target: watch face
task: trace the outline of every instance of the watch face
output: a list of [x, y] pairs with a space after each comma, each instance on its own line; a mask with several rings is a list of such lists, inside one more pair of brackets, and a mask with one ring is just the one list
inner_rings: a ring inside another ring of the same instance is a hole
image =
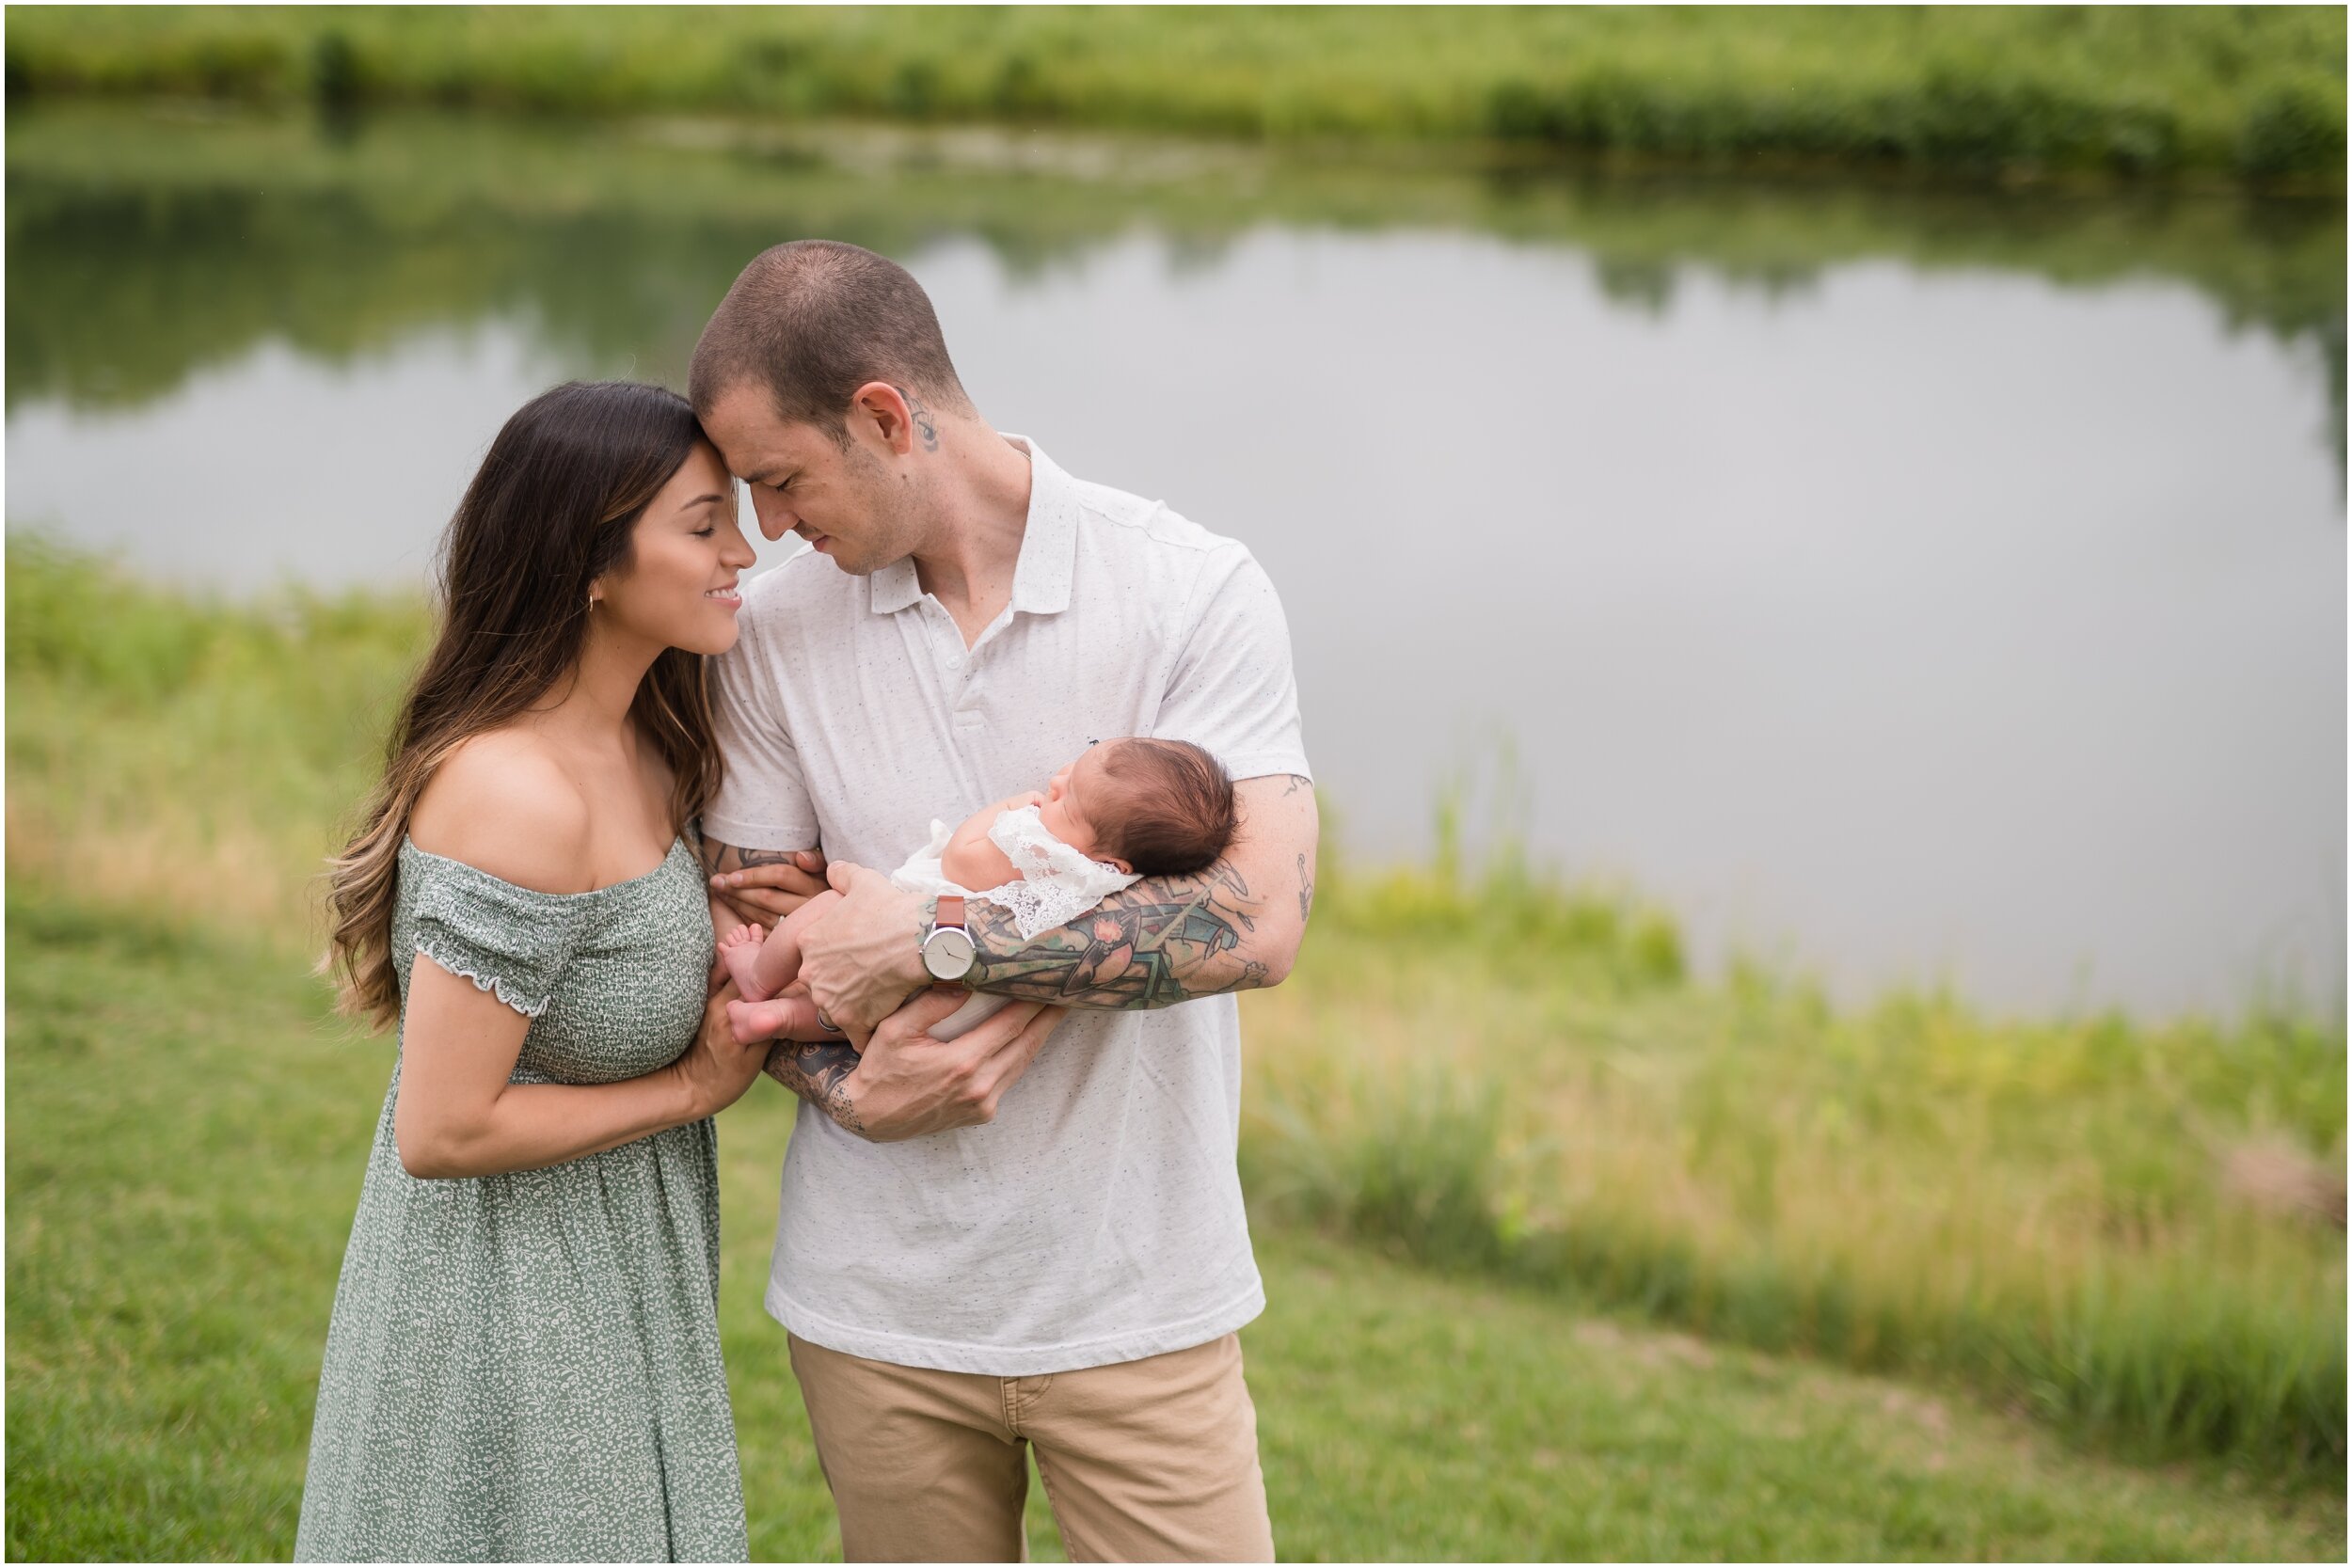
[[922, 952], [927, 971], [936, 979], [950, 981], [961, 979], [971, 970], [976, 951], [975, 946], [969, 936], [961, 929], [948, 927], [936, 930], [925, 943]]

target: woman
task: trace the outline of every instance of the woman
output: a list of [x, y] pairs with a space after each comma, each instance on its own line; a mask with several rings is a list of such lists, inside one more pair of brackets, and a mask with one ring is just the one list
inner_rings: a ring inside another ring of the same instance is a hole
[[653, 386], [577, 383], [551, 390], [516, 412], [493, 443], [446, 537], [445, 623], [398, 720], [383, 784], [331, 879], [332, 949], [348, 1007], [400, 1027], [400, 1055], [380, 1117], [329, 1329], [296, 1547], [301, 1560], [720, 1560], [747, 1553], [739, 1469], [715, 1317], [719, 1238], [713, 1114], [741, 1095], [760, 1070], [766, 1045], [737, 1046], [723, 1011], [733, 988], [709, 995], [713, 940], [707, 889], [683, 836], [718, 781], [703, 661], [734, 644], [738, 575], [755, 559], [736, 526], [733, 484], [683, 399]]
[[401, 1026], [401, 1042], [335, 1299], [295, 1552], [300, 1559], [740, 1559], [747, 1547], [732, 1424], [715, 1324], [718, 1234], [713, 1116], [757, 1076], [764, 1048], [738, 1047], [705, 983], [712, 939], [697, 866], [678, 836], [717, 784], [700, 657], [733, 644], [736, 577], [755, 559], [735, 525], [732, 484], [684, 401], [657, 388], [607, 383], [559, 387], [517, 411], [493, 443], [446, 537], [446, 621], [396, 726], [384, 784], [331, 879], [332, 950], [347, 1007]]

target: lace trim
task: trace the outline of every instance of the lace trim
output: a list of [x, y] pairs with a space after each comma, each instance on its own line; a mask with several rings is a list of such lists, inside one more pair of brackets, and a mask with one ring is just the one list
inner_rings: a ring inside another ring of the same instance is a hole
[[480, 990], [495, 994], [500, 1002], [528, 1018], [534, 1020], [543, 1014], [552, 999], [551, 991], [533, 1005], [509, 994], [507, 983], [495, 975], [485, 975], [464, 966], [452, 962], [426, 943], [420, 942], [417, 946], [417, 953], [429, 958], [448, 973], [469, 981]]
[[941, 861], [953, 832], [943, 820], [933, 819], [930, 841], [891, 875], [893, 885], [926, 895], [950, 893], [1007, 910], [1025, 942], [1073, 920], [1139, 879], [1091, 860], [1045, 831], [1039, 808], [1029, 805], [1002, 811], [989, 830], [989, 839], [1007, 854], [1019, 877], [996, 888], [976, 891], [962, 888], [945, 878]]
[[1033, 805], [1005, 810], [990, 827], [988, 837], [1006, 854], [1022, 879], [975, 895], [1009, 911], [1024, 942], [1075, 919], [1109, 895], [1133, 884], [1138, 879], [1092, 860], [1044, 829], [1040, 809]]

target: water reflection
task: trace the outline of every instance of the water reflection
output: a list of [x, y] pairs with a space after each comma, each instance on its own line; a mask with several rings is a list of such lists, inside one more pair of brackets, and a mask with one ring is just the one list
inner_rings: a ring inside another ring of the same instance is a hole
[[1286, 593], [1317, 765], [1354, 849], [1375, 858], [1422, 850], [1438, 784], [1509, 736], [1525, 789], [1516, 808], [1473, 794], [1473, 828], [1514, 831], [1575, 870], [1619, 875], [1675, 904], [1710, 960], [1739, 939], [1820, 961], [1849, 993], [1947, 969], [1965, 992], [2014, 1008], [2121, 999], [2147, 1011], [2236, 1002], [2265, 970], [2342, 984], [2344, 551], [2341, 504], [2342, 214], [2280, 219], [2185, 205], [2065, 210], [1827, 192], [1687, 191], [1235, 166], [1215, 150], [1131, 170], [975, 172], [968, 158], [597, 141], [423, 120], [329, 146], [262, 121], [159, 135], [116, 118], [70, 127], [10, 121], [8, 510], [192, 578], [382, 583], [416, 574], [478, 451], [513, 405], [563, 374], [678, 376], [707, 308], [750, 253], [791, 232], [841, 233], [906, 259], [933, 293], [970, 388], [1000, 427], [1033, 434], [1073, 470], [1152, 495], [1253, 545]]

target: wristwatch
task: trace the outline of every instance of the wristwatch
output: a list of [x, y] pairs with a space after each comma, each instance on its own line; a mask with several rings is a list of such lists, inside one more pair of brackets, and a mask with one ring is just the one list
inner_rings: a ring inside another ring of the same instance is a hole
[[965, 927], [965, 901], [962, 896], [943, 895], [937, 898], [933, 925], [922, 942], [921, 951], [926, 972], [936, 981], [958, 984], [967, 976], [975, 962], [976, 947]]

